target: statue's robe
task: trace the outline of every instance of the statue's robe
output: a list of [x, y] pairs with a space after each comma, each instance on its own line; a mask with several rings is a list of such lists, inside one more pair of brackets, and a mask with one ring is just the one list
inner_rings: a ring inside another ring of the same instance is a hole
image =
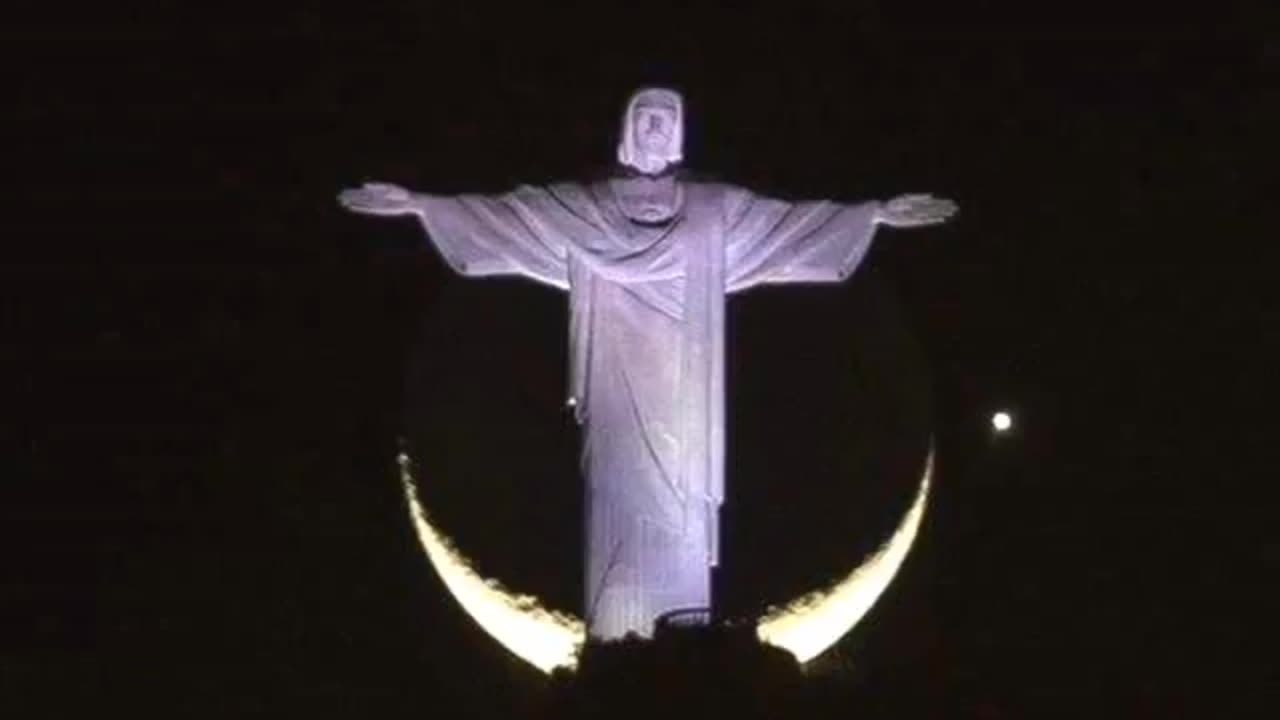
[[765, 283], [839, 282], [853, 272], [867, 251], [874, 232], [877, 203], [790, 202], [760, 197], [735, 186], [683, 182], [676, 218], [660, 226], [636, 224], [625, 215], [611, 181], [587, 185], [567, 183], [541, 187], [524, 186], [504, 195], [419, 196], [419, 216], [429, 237], [453, 270], [467, 276], [521, 275], [570, 292], [570, 401], [583, 428], [582, 464], [587, 486], [585, 612], [591, 637], [650, 636], [655, 619], [670, 610], [711, 608], [710, 570], [718, 561], [718, 510], [724, 498], [725, 421], [724, 310], [725, 294]]

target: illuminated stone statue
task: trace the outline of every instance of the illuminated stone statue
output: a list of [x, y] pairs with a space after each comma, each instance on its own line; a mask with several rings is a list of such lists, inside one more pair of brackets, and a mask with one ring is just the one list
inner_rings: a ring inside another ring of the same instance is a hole
[[599, 639], [652, 634], [655, 619], [669, 611], [711, 607], [710, 573], [718, 560], [718, 514], [725, 492], [725, 295], [761, 284], [840, 282], [853, 272], [869, 248], [876, 226], [911, 227], [941, 223], [957, 210], [953, 202], [926, 195], [906, 195], [884, 203], [791, 202], [759, 196], [732, 185], [684, 181], [676, 171], [682, 159], [684, 118], [681, 96], [663, 88], [635, 92], [624, 113], [616, 176], [600, 182], [523, 186], [503, 195], [430, 195], [376, 182], [342, 192], [338, 200], [350, 211], [380, 216], [415, 215], [447, 264], [466, 276], [520, 275], [569, 292], [571, 362], [568, 401], [583, 429], [582, 466], [586, 477], [587, 509], [585, 608], [589, 635]]

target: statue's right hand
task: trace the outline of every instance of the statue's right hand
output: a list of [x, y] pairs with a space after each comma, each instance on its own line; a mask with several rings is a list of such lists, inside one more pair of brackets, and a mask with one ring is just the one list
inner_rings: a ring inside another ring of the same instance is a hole
[[393, 184], [369, 182], [358, 188], [343, 190], [338, 197], [339, 203], [348, 210], [359, 213], [384, 216], [392, 216], [412, 213], [414, 210], [413, 195], [404, 188]]

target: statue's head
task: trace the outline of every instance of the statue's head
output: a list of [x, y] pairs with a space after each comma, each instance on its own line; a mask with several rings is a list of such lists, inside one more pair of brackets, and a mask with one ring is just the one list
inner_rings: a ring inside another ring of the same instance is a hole
[[622, 134], [618, 147], [618, 160], [621, 164], [650, 175], [659, 173], [671, 166], [681, 163], [683, 146], [683, 102], [681, 96], [673, 90], [662, 88], [644, 88], [633, 93], [626, 108], [622, 124]]

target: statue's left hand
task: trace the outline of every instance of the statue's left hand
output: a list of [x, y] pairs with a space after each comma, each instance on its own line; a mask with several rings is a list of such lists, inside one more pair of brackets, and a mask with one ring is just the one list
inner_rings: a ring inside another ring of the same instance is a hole
[[413, 194], [404, 188], [393, 184], [369, 182], [358, 188], [343, 190], [338, 197], [339, 202], [344, 208], [359, 213], [384, 216], [393, 216], [413, 213], [415, 209]]
[[917, 227], [944, 223], [958, 211], [958, 206], [954, 201], [925, 194], [907, 194], [892, 199], [882, 204], [877, 215], [877, 221], [892, 227]]

